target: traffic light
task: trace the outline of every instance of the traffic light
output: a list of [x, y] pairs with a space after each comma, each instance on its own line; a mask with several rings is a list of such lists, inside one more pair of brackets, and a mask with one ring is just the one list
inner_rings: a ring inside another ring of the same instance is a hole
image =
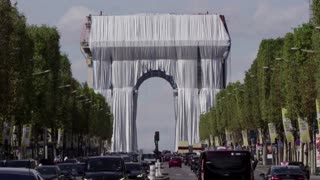
[[156, 142], [160, 140], [159, 133], [159, 131], [157, 131], [155, 132], [154, 141]]

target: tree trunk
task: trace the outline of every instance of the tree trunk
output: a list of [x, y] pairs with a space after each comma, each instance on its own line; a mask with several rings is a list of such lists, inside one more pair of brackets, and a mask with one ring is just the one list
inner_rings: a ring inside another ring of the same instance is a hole
[[262, 159], [263, 161], [263, 165], [266, 165], [267, 163], [267, 146], [264, 142], [263, 146], [263, 150], [261, 151], [263, 151], [263, 155]]

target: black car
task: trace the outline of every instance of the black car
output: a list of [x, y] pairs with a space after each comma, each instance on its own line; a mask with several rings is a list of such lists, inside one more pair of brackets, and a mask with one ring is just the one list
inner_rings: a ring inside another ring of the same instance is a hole
[[120, 155], [120, 156], [124, 161], [125, 162], [132, 162], [133, 160], [131, 156], [126, 154], [124, 155]]
[[138, 163], [130, 162], [132, 163], [125, 163], [126, 168], [128, 173], [129, 173], [128, 176], [129, 179], [144, 180], [146, 177], [146, 175], [143, 167], [142, 164]]
[[194, 156], [192, 156], [190, 167], [190, 168], [193, 172], [197, 172], [198, 170], [199, 164], [199, 160], [200, 156], [196, 155]]
[[20, 168], [0, 168], [0, 179], [3, 180], [43, 180], [43, 179], [39, 173], [35, 170], [34, 169]]
[[123, 180], [127, 180], [128, 178], [127, 172], [124, 161], [120, 156], [98, 156], [96, 157], [89, 157], [87, 161], [86, 166], [84, 178], [88, 179], [111, 180], [117, 180], [121, 179]]
[[5, 167], [5, 164], [6, 160], [0, 160], [0, 167]]
[[60, 163], [62, 164], [58, 164], [58, 166], [60, 169], [62, 173], [65, 177], [65, 179], [74, 179], [77, 174], [77, 167], [75, 163]]
[[259, 175], [264, 178], [264, 180], [282, 179], [285, 179], [302, 180], [306, 179], [305, 173], [297, 166], [293, 166], [287, 165], [289, 166], [271, 166], [266, 174], [263, 173]]
[[54, 165], [45, 165], [41, 166], [36, 168], [36, 169], [45, 180], [60, 180], [64, 179], [64, 176], [61, 171], [59, 167]]
[[309, 178], [310, 180], [310, 171], [309, 167], [304, 165], [303, 162], [289, 162], [288, 165], [299, 166], [302, 171], [306, 173], [305, 174], [308, 180]]
[[35, 164], [37, 164], [35, 160], [9, 160], [5, 161], [4, 167], [22, 168], [26, 168], [33, 169], [38, 165]]
[[80, 162], [76, 159], [67, 159], [62, 163], [78, 163]]
[[195, 153], [186, 153], [184, 159], [184, 164], [190, 166], [191, 162], [192, 155], [193, 156], [197, 154]]
[[77, 176], [83, 176], [85, 171], [86, 165], [85, 163], [78, 163], [74, 165], [77, 167]]

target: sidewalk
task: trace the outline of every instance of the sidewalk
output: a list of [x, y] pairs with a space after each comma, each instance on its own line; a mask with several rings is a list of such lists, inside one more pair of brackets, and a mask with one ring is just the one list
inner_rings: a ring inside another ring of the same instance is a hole
[[320, 180], [320, 176], [316, 176], [312, 175], [310, 176], [310, 180]]

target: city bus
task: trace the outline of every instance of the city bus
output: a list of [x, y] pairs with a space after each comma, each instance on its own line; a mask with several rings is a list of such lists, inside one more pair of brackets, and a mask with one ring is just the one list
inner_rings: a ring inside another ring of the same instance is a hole
[[198, 173], [198, 180], [207, 180], [211, 179], [220, 180], [254, 180], [253, 165], [251, 155], [249, 151], [245, 151], [223, 150], [219, 150], [215, 151], [205, 151], [201, 153], [200, 159], [200, 167]]

